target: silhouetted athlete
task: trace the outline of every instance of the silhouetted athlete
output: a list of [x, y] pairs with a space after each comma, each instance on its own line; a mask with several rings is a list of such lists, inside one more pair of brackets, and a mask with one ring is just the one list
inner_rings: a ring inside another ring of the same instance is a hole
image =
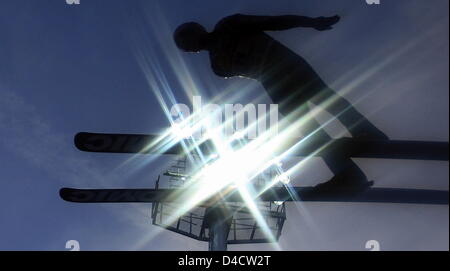
[[[300, 56], [268, 35], [263, 31], [271, 31], [284, 30], [296, 27], [310, 27], [320, 31], [332, 29], [332, 25], [336, 24], [339, 20], [340, 16], [313, 18], [293, 15], [277, 16], [256, 16], [237, 14], [222, 19], [217, 24], [212, 32], [207, 32], [204, 27], [197, 23], [191, 22], [180, 25], [174, 33], [174, 38], [178, 47], [187, 52], [209, 51], [211, 66], [215, 74], [222, 77], [240, 76], [255, 79], [261, 82], [274, 103], [278, 104], [280, 113], [296, 120], [309, 113], [308, 101], [318, 105], [331, 101], [325, 108], [328, 112], [337, 117], [355, 138], [376, 139], [384, 140], [389, 139], [355, 109], [350, 103], [328, 87], [308, 63]], [[317, 186], [324, 189], [348, 186], [353, 187], [357, 190], [368, 188], [374, 182], [368, 182], [366, 176], [361, 170], [350, 158], [335, 152], [326, 154], [323, 158], [334, 175], [331, 180]], [[313, 133], [312, 137], [328, 142], [332, 139], [323, 131], [315, 120], [309, 117], [302, 126], [304, 136]]]

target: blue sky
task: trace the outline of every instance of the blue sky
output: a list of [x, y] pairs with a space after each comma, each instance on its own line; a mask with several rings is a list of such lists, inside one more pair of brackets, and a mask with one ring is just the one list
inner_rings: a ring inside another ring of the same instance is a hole
[[[149, 204], [78, 205], [65, 202], [58, 197], [60, 187], [153, 187], [155, 178], [166, 166], [170, 158], [151, 159], [144, 157], [135, 158], [135, 164], [124, 163], [130, 156], [78, 152], [73, 145], [73, 135], [80, 131], [128, 133], [156, 133], [168, 126], [168, 122], [139, 64], [138, 52], [145, 52], [153, 64], [159, 65], [177, 100], [187, 104], [193, 93], [176, 79], [182, 63], [190, 70], [190, 77], [207, 100], [229, 89], [249, 89], [248, 95], [235, 97], [235, 102], [245, 104], [260, 96], [266, 103], [271, 102], [256, 82], [239, 78], [225, 80], [215, 76], [210, 69], [207, 54], [180, 54], [171, 40], [172, 30], [185, 21], [198, 21], [210, 30], [220, 18], [236, 13], [263, 15], [292, 14], [318, 16], [339, 14], [342, 18], [332, 31], [319, 32], [311, 29], [294, 29], [270, 34], [309, 61], [328, 84], [346, 97], [375, 124], [393, 139], [448, 141], [449, 85], [448, 0], [423, 1], [415, 0], [381, 1], [381, 5], [366, 5], [364, 0], [244, 1], [163, 1], [81, 0], [81, 5], [67, 5], [64, 0], [14, 0], [0, 3], [0, 127], [1, 202], [0, 207], [0, 250], [64, 250], [66, 240], [79, 240], [82, 250], [206, 250], [208, 245], [168, 232], [161, 232], [151, 224]], [[283, 250], [363, 250], [366, 240], [376, 239], [385, 250], [410, 250], [449, 249], [448, 206], [299, 203], [288, 205], [288, 218], [279, 243]], [[378, 187], [398, 187], [448, 189], [448, 162], [355, 159]], [[313, 159], [294, 180], [295, 184], [310, 185], [329, 179], [332, 175], [320, 159]], [[271, 245], [241, 245], [229, 249], [272, 249]], [[331, 134], [341, 130], [342, 126], [333, 122], [330, 128]], [[329, 117], [325, 112], [320, 119], [325, 120]]]

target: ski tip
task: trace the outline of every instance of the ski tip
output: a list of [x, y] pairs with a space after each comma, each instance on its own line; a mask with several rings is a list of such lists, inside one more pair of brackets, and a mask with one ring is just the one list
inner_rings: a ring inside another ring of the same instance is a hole
[[59, 190], [59, 194], [60, 198], [66, 201], [71, 202], [79, 202], [81, 201], [77, 200], [76, 193], [78, 191], [82, 191], [78, 189], [68, 188], [62, 188]]
[[78, 132], [74, 137], [74, 145], [75, 145], [77, 149], [81, 150], [85, 150], [83, 143], [89, 134], [90, 133], [82, 132]]
[[63, 200], [67, 200], [67, 196], [70, 194], [70, 190], [72, 189], [68, 188], [61, 188], [59, 191], [59, 195]]

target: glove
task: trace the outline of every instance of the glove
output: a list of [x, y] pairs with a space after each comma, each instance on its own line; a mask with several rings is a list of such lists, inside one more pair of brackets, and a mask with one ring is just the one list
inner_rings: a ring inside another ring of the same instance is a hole
[[315, 29], [319, 31], [329, 30], [332, 29], [332, 25], [336, 24], [340, 19], [341, 18], [337, 15], [330, 17], [320, 17], [314, 18], [313, 27]]

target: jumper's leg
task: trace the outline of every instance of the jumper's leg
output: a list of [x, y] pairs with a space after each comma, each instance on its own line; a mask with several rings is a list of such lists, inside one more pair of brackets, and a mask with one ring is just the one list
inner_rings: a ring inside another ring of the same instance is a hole
[[353, 137], [358, 138], [382, 140], [388, 140], [389, 138], [351, 105], [347, 100], [328, 87], [324, 87], [318, 94], [313, 96], [310, 101], [316, 105], [322, 107], [338, 119], [349, 131]]
[[[335, 176], [329, 182], [325, 183], [327, 187], [353, 186], [358, 187], [370, 185], [363, 171], [348, 157], [344, 154], [337, 152], [329, 152], [322, 157], [327, 165]], [[308, 138], [304, 143], [312, 142], [316, 141], [321, 142], [330, 142], [332, 139], [322, 128], [319, 123], [315, 120], [314, 116], [310, 111], [307, 104], [303, 104], [294, 111], [285, 110], [286, 108], [281, 107], [279, 112], [286, 116], [291, 113], [298, 117], [292, 118], [302, 122], [301, 129], [304, 136]]]
[[[327, 86], [303, 58], [299, 57], [289, 63], [283, 62], [281, 67], [276, 67], [270, 72], [261, 77], [261, 82], [274, 103], [278, 104], [280, 113], [285, 117], [296, 122], [300, 120], [302, 133], [308, 138], [303, 141], [305, 145], [309, 142], [330, 142], [331, 138], [322, 128], [311, 113], [307, 105], [308, 101], [318, 105], [322, 105], [329, 99], [335, 99], [325, 109], [337, 117], [350, 131], [353, 136], [363, 136], [367, 134], [379, 138], [387, 139], [387, 137], [351, 106], [351, 104], [331, 90]], [[327, 153], [322, 156], [325, 162], [335, 176], [322, 187], [334, 187], [347, 186], [356, 187], [365, 187], [370, 185], [365, 175], [359, 167], [345, 154], [335, 150]], [[294, 145], [298, 142], [285, 142], [283, 148]], [[289, 123], [283, 125], [289, 126]]]

